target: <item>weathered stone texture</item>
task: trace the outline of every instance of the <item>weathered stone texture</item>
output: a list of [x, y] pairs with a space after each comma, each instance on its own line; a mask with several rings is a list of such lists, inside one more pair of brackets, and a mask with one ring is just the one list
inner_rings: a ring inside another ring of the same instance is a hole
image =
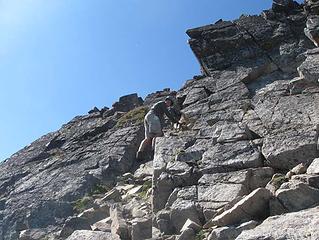
[[235, 240], [242, 240], [265, 239], [319, 239], [319, 234], [317, 228], [319, 222], [318, 221], [319, 208], [317, 207], [315, 208], [309, 209], [299, 212], [289, 213], [282, 215], [271, 217], [267, 219], [261, 224], [254, 229], [242, 232]]
[[[5, 240], [49, 238], [90, 239], [194, 239], [198, 238], [217, 239], [263, 239], [318, 238], [317, 208], [307, 209], [319, 205], [318, 139], [319, 129], [319, 50], [313, 48], [319, 43], [318, 27], [319, 1], [306, 0], [304, 7], [291, 0], [274, 0], [271, 10], [266, 10], [257, 16], [244, 15], [233, 21], [219, 21], [214, 24], [188, 30], [189, 44], [200, 64], [202, 75], [189, 80], [176, 93], [168, 88], [148, 95], [144, 101], [135, 94], [124, 96], [110, 108], [92, 109], [88, 115], [76, 117], [57, 131], [43, 136], [14, 155], [0, 166], [0, 238]], [[189, 120], [188, 128], [181, 132], [165, 124], [165, 137], [157, 138], [154, 156], [150, 156], [149, 162], [136, 162], [135, 153], [143, 137], [142, 112], [134, 122], [129, 121], [133, 109], [145, 109], [171, 95]]]

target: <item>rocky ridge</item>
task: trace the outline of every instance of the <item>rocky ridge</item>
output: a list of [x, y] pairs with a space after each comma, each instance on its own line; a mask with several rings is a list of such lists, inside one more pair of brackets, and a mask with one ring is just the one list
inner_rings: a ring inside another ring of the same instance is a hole
[[126, 240], [159, 239], [191, 240], [210, 239], [318, 239], [319, 173], [318, 131], [319, 113], [319, 73], [318, 26], [319, 2], [306, 0], [304, 6], [289, 0], [275, 0], [271, 9], [258, 16], [242, 16], [234, 21], [219, 21], [214, 24], [188, 30], [189, 44], [200, 64], [202, 75], [187, 81], [176, 94], [183, 111], [190, 119], [190, 128], [184, 131], [176, 131], [168, 126], [164, 137], [157, 139], [155, 153], [144, 162], [136, 162], [135, 153], [143, 135], [143, 117], [149, 106], [171, 94], [170, 88], [151, 94], [144, 101], [135, 94], [122, 97], [111, 108], [93, 109], [85, 116], [76, 117], [58, 131], [44, 136], [17, 153], [0, 165], [0, 239], [8, 240], [59, 239], [122, 239]]

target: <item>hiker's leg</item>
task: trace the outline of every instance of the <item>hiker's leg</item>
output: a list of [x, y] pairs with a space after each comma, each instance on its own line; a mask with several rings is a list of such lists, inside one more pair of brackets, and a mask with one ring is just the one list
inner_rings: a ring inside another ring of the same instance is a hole
[[156, 138], [155, 136], [152, 140], [152, 150], [154, 153], [155, 147]]
[[152, 138], [148, 137], [149, 138], [146, 138], [142, 141], [138, 150], [140, 152], [144, 152], [147, 147], [151, 144], [152, 144]]
[[145, 116], [144, 121], [145, 136], [144, 139], [141, 143], [139, 147], [138, 152], [144, 152], [151, 143], [152, 141], [152, 139], [150, 131], [150, 126], [149, 122], [150, 122], [151, 113], [150, 112]]
[[156, 139], [158, 137], [163, 137], [164, 135], [162, 128], [161, 127], [159, 133], [156, 134], [156, 136], [155, 134], [152, 140], [152, 151], [154, 154]]

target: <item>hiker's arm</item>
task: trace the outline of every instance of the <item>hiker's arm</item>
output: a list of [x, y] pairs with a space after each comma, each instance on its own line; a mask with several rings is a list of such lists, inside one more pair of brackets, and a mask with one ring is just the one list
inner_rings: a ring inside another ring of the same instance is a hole
[[176, 117], [172, 116], [173, 115], [169, 112], [167, 107], [165, 107], [164, 110], [165, 115], [167, 116], [172, 123], [178, 123], [178, 120], [176, 119], [174, 118]]

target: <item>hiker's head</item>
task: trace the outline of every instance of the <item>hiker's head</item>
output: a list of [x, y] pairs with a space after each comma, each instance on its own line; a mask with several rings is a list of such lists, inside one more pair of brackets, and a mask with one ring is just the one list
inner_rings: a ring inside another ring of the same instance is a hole
[[169, 107], [173, 105], [173, 102], [172, 98], [168, 97], [166, 97], [165, 102], [166, 106]]

